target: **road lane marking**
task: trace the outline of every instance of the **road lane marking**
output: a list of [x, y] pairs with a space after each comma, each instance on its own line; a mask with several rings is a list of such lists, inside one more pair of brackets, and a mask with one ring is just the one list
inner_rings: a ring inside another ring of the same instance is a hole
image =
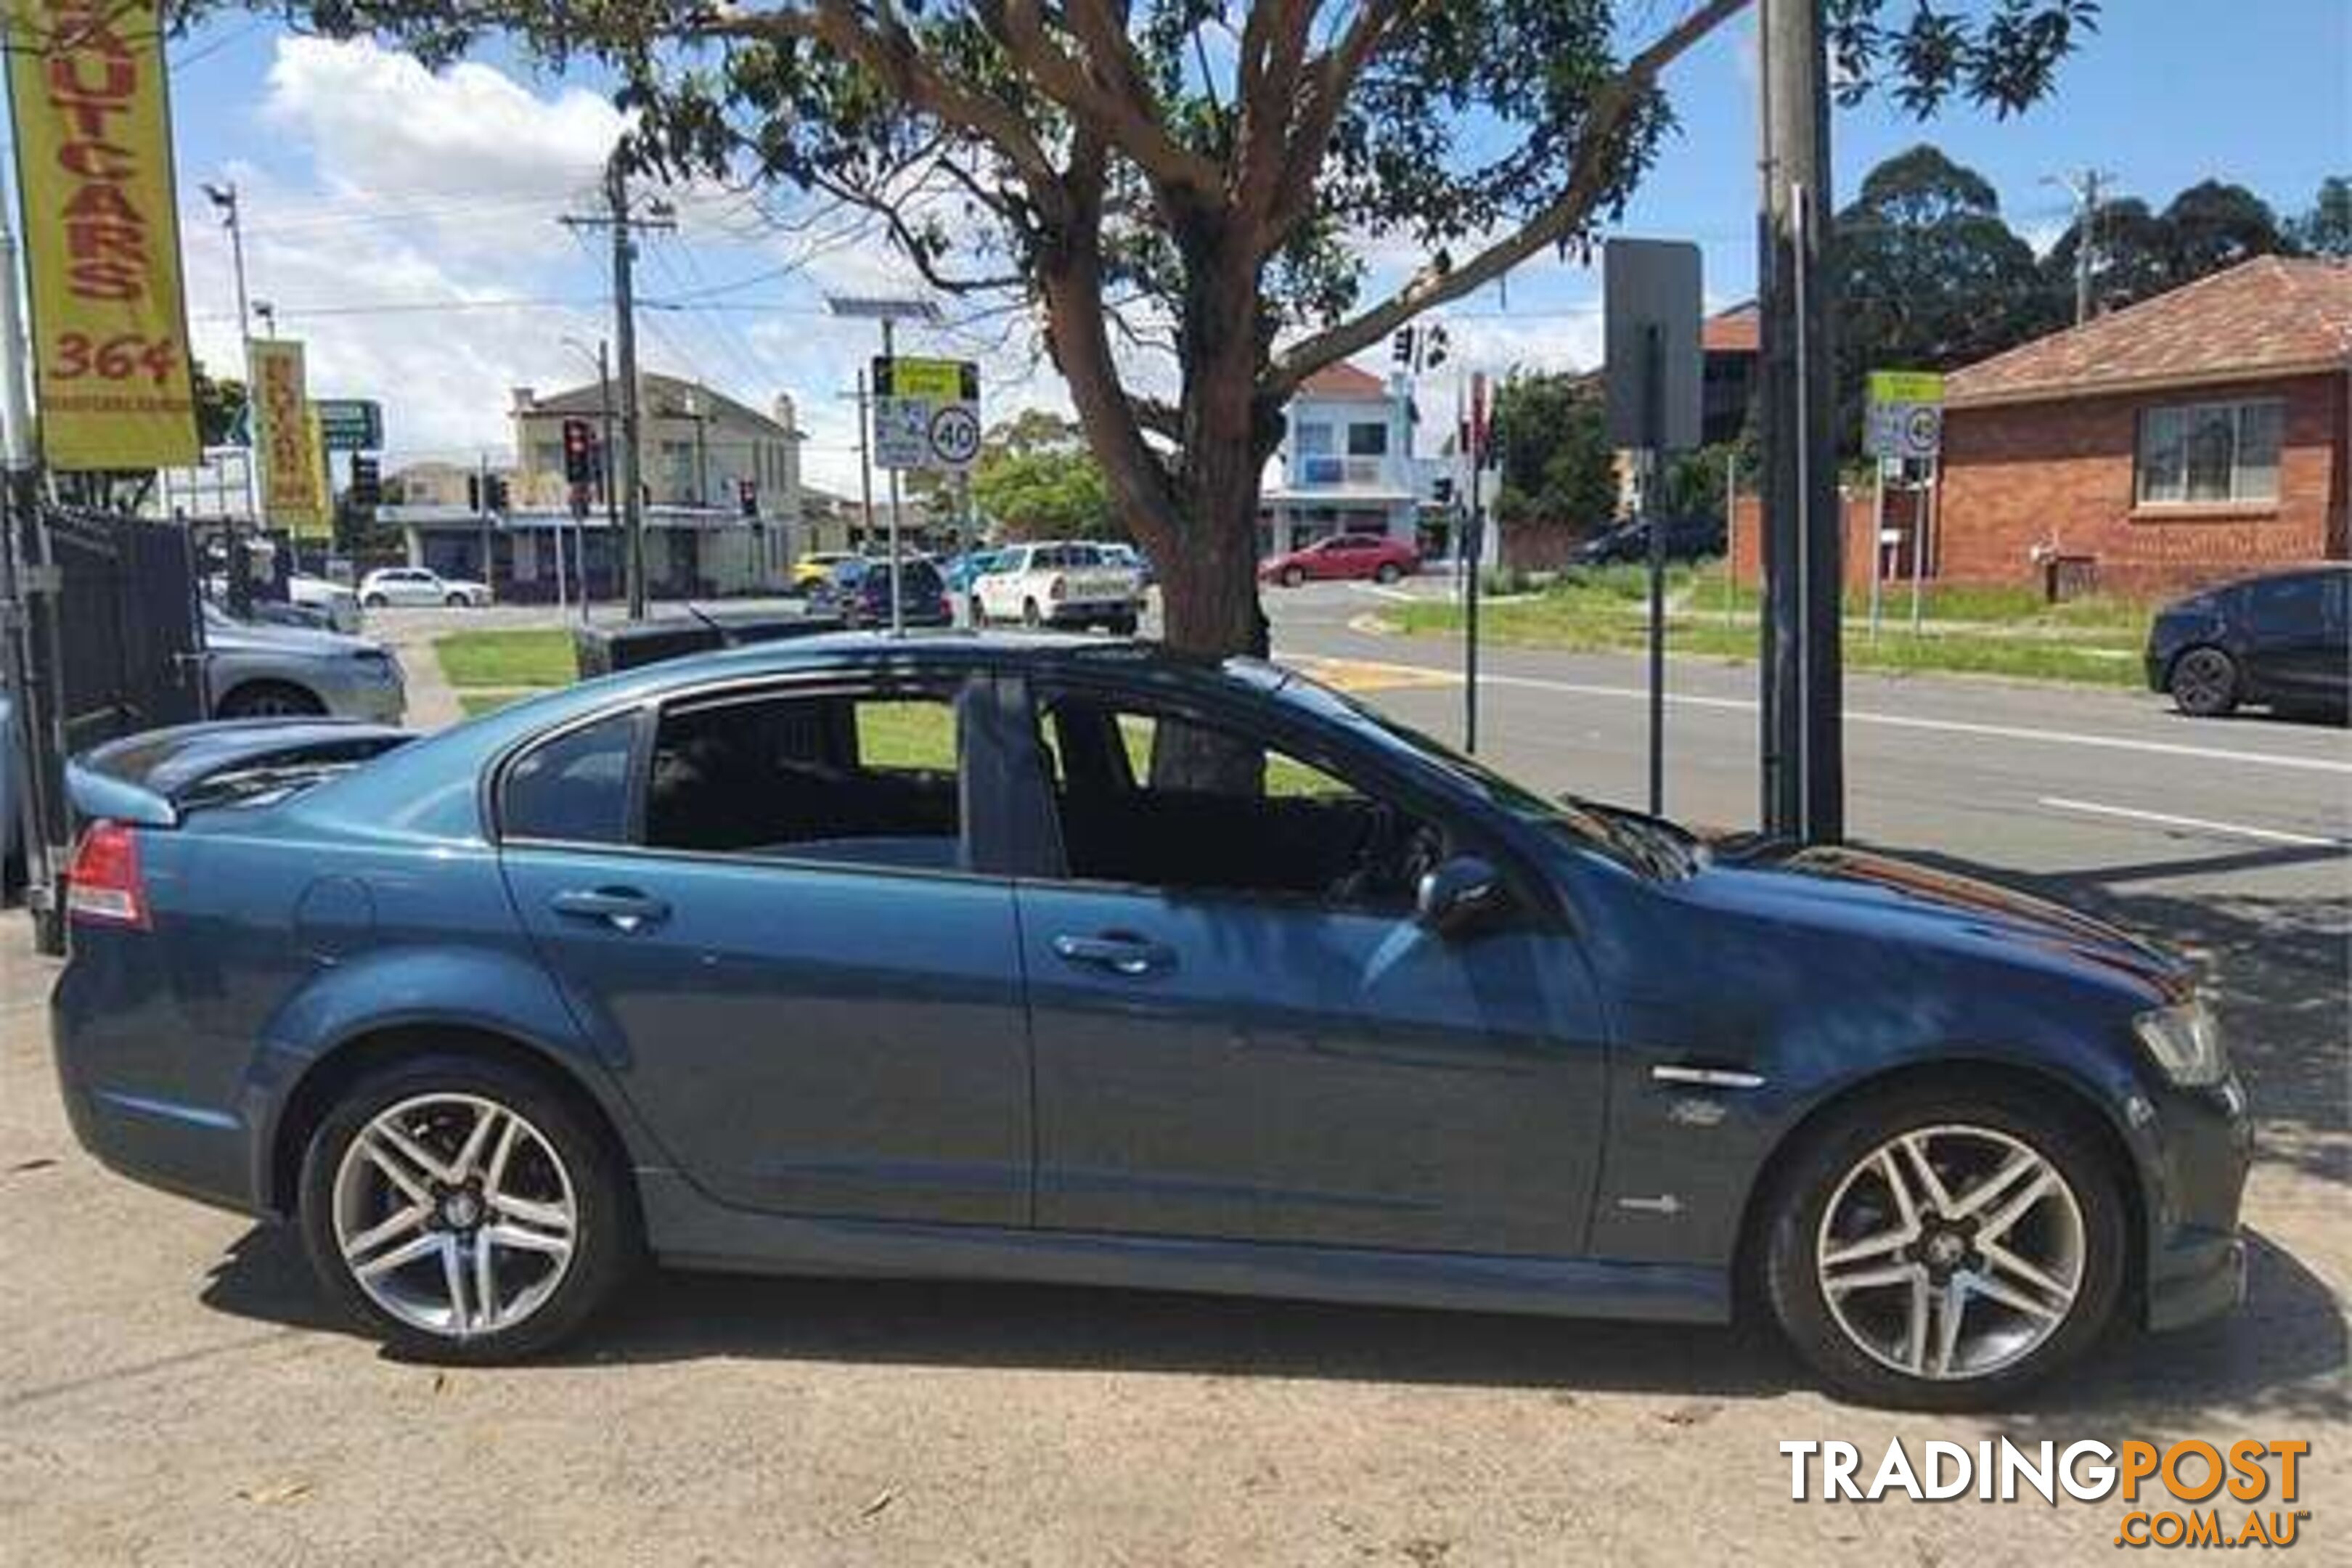
[[[1849, 708], [1845, 718], [1857, 724], [2221, 762], [2240, 765], [2352, 775], [2352, 761], [2278, 753], [2231, 751], [2223, 748], [1984, 722], [1928, 718]], [[1647, 689], [1483, 672], [1481, 685], [1546, 690], [1562, 694], [1646, 701]], [[1759, 707], [1756, 700], [1668, 692], [1669, 706], [1752, 713]], [[1356, 660], [1361, 667], [1460, 679], [1459, 672], [1421, 666]], [[1297, 662], [1321, 657], [1282, 649], [1276, 657]]]
[[2352, 840], [2223, 822], [2063, 797], [2040, 797], [2039, 805], [2052, 809], [2101, 816], [2263, 842], [2298, 847], [2352, 849]]

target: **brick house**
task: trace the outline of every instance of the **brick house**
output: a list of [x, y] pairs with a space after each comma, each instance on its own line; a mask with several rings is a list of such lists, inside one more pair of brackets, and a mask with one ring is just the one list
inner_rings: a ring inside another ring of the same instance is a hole
[[1930, 569], [1941, 580], [2044, 584], [2057, 590], [2158, 594], [2273, 567], [2347, 556], [2347, 448], [2352, 448], [2352, 268], [2336, 262], [2263, 257], [1968, 367], [1948, 377], [1941, 482]]

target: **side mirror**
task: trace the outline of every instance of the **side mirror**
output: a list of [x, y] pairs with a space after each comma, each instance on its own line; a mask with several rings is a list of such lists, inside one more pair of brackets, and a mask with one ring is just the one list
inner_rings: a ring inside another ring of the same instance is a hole
[[1447, 859], [1423, 875], [1417, 889], [1415, 918], [1420, 924], [1438, 936], [1450, 938], [1463, 933], [1507, 905], [1509, 895], [1501, 875], [1491, 863], [1477, 856], [1463, 855]]

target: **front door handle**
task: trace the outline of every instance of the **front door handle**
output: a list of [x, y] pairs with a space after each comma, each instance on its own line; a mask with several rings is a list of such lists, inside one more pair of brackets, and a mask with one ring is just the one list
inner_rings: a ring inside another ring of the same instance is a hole
[[668, 904], [660, 899], [628, 887], [562, 890], [550, 897], [549, 906], [559, 914], [584, 920], [600, 920], [615, 931], [627, 934], [665, 921], [670, 912]]
[[1093, 937], [1065, 934], [1055, 938], [1052, 945], [1057, 956], [1072, 964], [1106, 970], [1127, 978], [1139, 978], [1174, 967], [1176, 955], [1168, 945], [1129, 934], [1113, 932]]

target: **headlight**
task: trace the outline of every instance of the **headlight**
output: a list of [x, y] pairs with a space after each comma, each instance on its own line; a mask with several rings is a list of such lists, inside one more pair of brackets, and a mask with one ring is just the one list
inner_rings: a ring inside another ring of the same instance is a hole
[[2140, 1014], [2135, 1020], [2135, 1031], [2151, 1056], [2175, 1083], [2186, 1087], [2208, 1086], [2220, 1082], [2228, 1073], [2227, 1057], [2216, 1021], [2202, 999]]

